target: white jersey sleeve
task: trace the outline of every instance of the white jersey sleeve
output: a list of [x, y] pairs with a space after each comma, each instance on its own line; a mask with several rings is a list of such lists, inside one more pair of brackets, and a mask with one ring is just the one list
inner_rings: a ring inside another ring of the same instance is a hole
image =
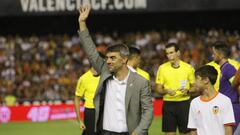
[[187, 127], [191, 129], [197, 129], [196, 117], [194, 112], [197, 111], [193, 108], [195, 108], [194, 104], [194, 100], [196, 99], [192, 100], [191, 105], [190, 103], [189, 115], [188, 122], [188, 126]]
[[221, 114], [225, 114], [222, 116], [222, 120], [223, 124], [234, 124], [235, 122], [235, 120], [233, 111], [233, 107], [231, 102], [229, 98], [225, 98], [226, 100], [224, 106], [225, 106], [223, 111], [225, 112]]

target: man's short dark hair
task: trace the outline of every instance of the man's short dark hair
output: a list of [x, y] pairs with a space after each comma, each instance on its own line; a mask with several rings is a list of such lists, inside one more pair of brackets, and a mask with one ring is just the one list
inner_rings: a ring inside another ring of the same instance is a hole
[[122, 57], [129, 57], [129, 49], [127, 45], [123, 44], [115, 44], [117, 45], [113, 45], [111, 46], [106, 49], [106, 53], [113, 52], [119, 52]]
[[213, 48], [214, 48], [222, 54], [223, 54], [225, 58], [228, 58], [229, 57], [231, 52], [230, 51], [230, 47], [228, 47], [227, 43], [220, 41], [218, 41], [214, 43]]
[[216, 82], [218, 74], [217, 70], [212, 66], [208, 65], [206, 65], [201, 67], [195, 71], [195, 76], [199, 76], [203, 78], [208, 78], [213, 86]]
[[129, 47], [129, 53], [130, 51], [129, 59], [131, 59], [135, 56], [140, 56], [141, 54], [141, 52], [138, 48], [134, 47]]
[[167, 48], [174, 47], [176, 52], [179, 51], [179, 46], [175, 43], [168, 43], [165, 48]]

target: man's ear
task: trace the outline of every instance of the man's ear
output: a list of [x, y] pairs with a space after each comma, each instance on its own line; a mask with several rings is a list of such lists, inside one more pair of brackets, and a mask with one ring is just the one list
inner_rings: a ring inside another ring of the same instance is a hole
[[180, 51], [178, 49], [177, 54], [180, 58]]
[[128, 57], [123, 57], [123, 62], [126, 63], [128, 62]]
[[208, 77], [204, 77], [203, 80], [204, 84], [206, 84], [211, 83]]

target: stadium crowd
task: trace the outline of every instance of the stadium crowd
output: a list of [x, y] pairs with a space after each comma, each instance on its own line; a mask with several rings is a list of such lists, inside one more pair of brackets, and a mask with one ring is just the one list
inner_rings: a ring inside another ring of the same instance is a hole
[[[14, 105], [16, 103], [21, 104], [26, 101], [31, 103], [34, 101], [59, 101], [64, 102], [73, 99], [77, 81], [80, 76], [89, 69], [89, 63], [80, 45], [80, 42], [78, 36], [62, 35], [34, 36], [27, 36], [29, 37], [17, 36], [0, 36], [0, 104]], [[211, 51], [211, 45], [216, 41], [227, 41], [229, 46], [231, 49], [231, 58], [240, 61], [240, 33], [237, 31], [231, 32], [229, 31], [212, 29], [208, 31], [209, 30], [198, 30], [192, 31], [169, 31], [165, 30], [161, 31], [135, 32], [123, 33], [113, 32], [110, 34], [96, 32], [93, 36], [98, 47], [98, 51], [103, 52], [106, 46], [122, 42], [130, 46], [134, 46], [141, 49], [142, 54], [142, 69], [150, 73], [152, 85], [154, 89], [154, 81], [159, 65], [167, 60], [164, 52], [165, 44], [171, 42], [177, 42], [180, 46], [182, 53], [182, 58], [185, 62], [190, 63], [193, 67], [197, 68], [212, 60]]]

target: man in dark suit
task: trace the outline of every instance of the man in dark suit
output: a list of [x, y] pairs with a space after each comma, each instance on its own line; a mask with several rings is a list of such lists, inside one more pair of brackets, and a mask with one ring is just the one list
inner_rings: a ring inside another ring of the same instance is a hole
[[129, 54], [129, 50], [127, 46], [123, 44], [118, 44], [107, 48], [105, 62], [99, 55], [93, 42], [86, 25], [86, 19], [88, 18], [90, 10], [90, 6], [88, 5], [80, 8], [79, 25], [80, 29], [79, 34], [83, 48], [91, 64], [100, 75], [100, 79], [99, 84], [96, 91], [94, 99], [95, 113], [95, 130], [98, 135], [146, 135], [151, 124], [153, 117], [153, 108], [151, 96], [150, 87], [148, 81], [136, 73], [132, 72], [128, 69], [127, 64]]

